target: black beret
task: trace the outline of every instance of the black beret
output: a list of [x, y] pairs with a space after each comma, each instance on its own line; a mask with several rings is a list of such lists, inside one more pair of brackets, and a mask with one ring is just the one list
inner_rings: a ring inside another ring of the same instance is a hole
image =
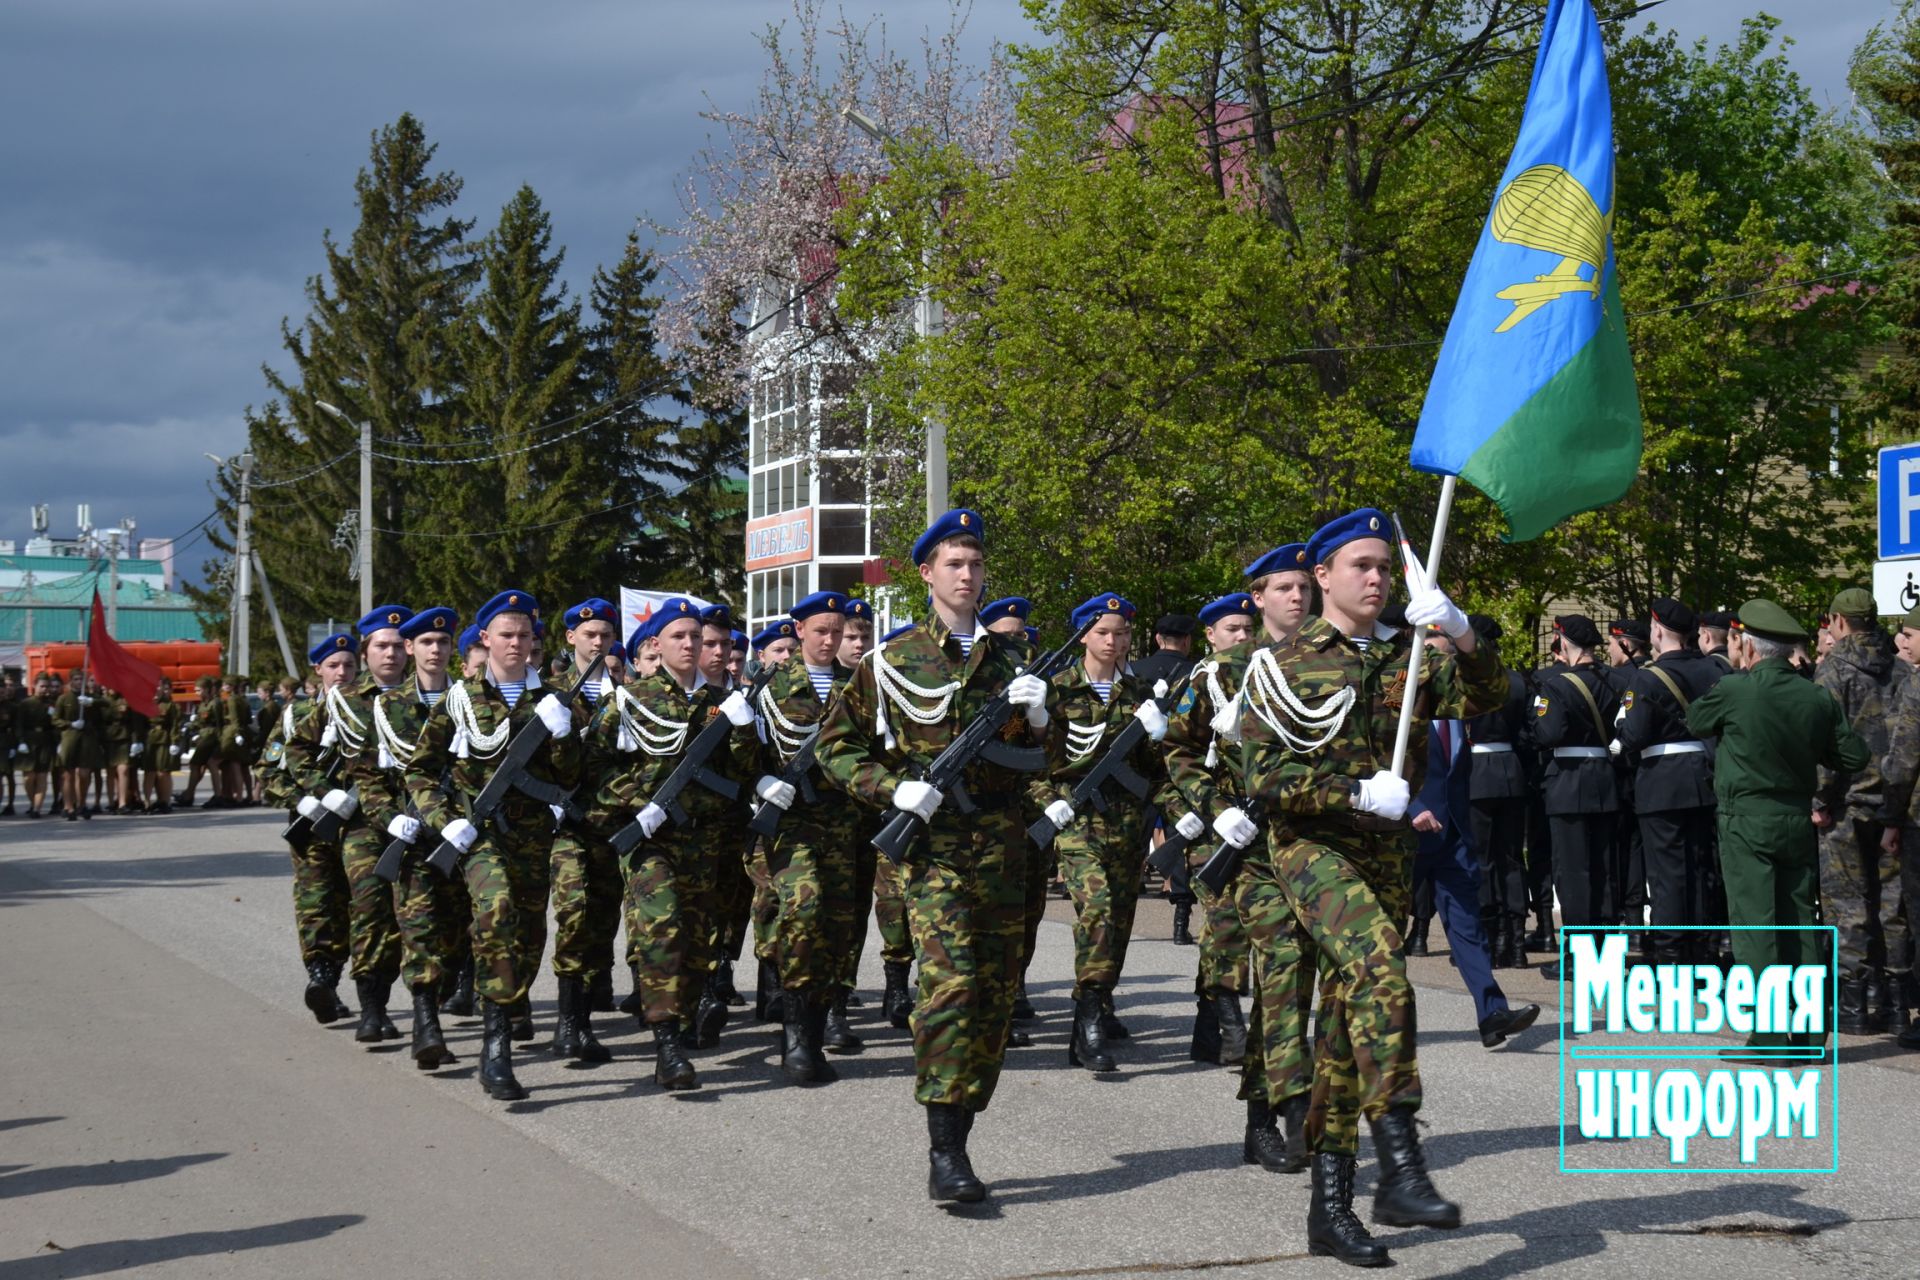
[[1610, 624], [1609, 632], [1612, 636], [1630, 639], [1642, 644], [1650, 644], [1651, 640], [1650, 628], [1647, 623], [1634, 619], [1617, 619]]
[[1171, 613], [1160, 617], [1153, 626], [1156, 634], [1176, 636], [1189, 636], [1193, 634], [1197, 625], [1196, 620], [1191, 615]]
[[1409, 625], [1407, 620], [1404, 604], [1396, 601], [1387, 604], [1380, 612], [1379, 621], [1384, 625], [1398, 629]]
[[1651, 615], [1665, 627], [1676, 632], [1689, 633], [1696, 631], [1699, 623], [1694, 611], [1684, 604], [1671, 598], [1661, 597], [1653, 600], [1651, 606]]
[[1583, 649], [1597, 648], [1601, 643], [1601, 635], [1592, 620], [1582, 614], [1558, 615], [1554, 620], [1554, 628], [1569, 641]]
[[1735, 616], [1731, 612], [1721, 611], [1706, 611], [1698, 614], [1697, 625], [1724, 631], [1730, 630]]
[[1504, 632], [1498, 620], [1489, 615], [1481, 614], [1469, 614], [1468, 619], [1471, 628], [1481, 637], [1490, 641], [1496, 641], [1502, 638]]

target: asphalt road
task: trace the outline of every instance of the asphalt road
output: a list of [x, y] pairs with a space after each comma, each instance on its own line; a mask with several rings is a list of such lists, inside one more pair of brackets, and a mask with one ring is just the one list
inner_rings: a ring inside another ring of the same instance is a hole
[[[876, 1022], [876, 999], [858, 1012], [868, 1050], [839, 1060], [840, 1084], [799, 1091], [775, 1082], [772, 1034], [740, 1020], [699, 1061], [702, 1089], [669, 1097], [651, 1087], [649, 1050], [629, 1018], [600, 1018], [617, 1061], [595, 1069], [566, 1068], [532, 1052], [551, 1031], [551, 975], [534, 992], [542, 1040], [516, 1053], [527, 1102], [494, 1104], [473, 1083], [478, 1023], [451, 1023], [459, 1067], [423, 1078], [397, 1044], [369, 1051], [305, 1013], [286, 865], [272, 814], [199, 813], [85, 823], [0, 821], [0, 1277], [408, 1274], [412, 1276], [1119, 1276], [1200, 1271], [1235, 1277], [1348, 1274], [1304, 1253], [1306, 1182], [1241, 1165], [1233, 1075], [1186, 1060], [1194, 950], [1165, 943], [1165, 907], [1148, 903], [1119, 1004], [1134, 1033], [1117, 1076], [1093, 1077], [1064, 1063], [1072, 943], [1063, 923], [1043, 926], [1034, 993], [1042, 1013], [1036, 1048], [1013, 1051], [997, 1097], [974, 1131], [972, 1154], [994, 1193], [984, 1207], [944, 1211], [924, 1199], [925, 1143], [905, 1035]], [[1469, 1003], [1443, 958], [1416, 962], [1427, 1151], [1440, 1189], [1464, 1205], [1467, 1225], [1453, 1233], [1383, 1230], [1403, 1274], [1449, 1276], [1676, 1274], [1698, 1277], [1913, 1275], [1920, 1252], [1920, 1099], [1912, 1059], [1885, 1042], [1850, 1042], [1841, 1059], [1840, 1170], [1832, 1175], [1723, 1173], [1572, 1175], [1560, 1173], [1558, 1037], [1549, 1020], [1494, 1053], [1480, 1047]], [[1362, 1150], [1361, 1211], [1371, 1183], [1371, 1153]], [[878, 958], [869, 953], [866, 985], [879, 987]], [[1526, 976], [1515, 993], [1550, 989]]]

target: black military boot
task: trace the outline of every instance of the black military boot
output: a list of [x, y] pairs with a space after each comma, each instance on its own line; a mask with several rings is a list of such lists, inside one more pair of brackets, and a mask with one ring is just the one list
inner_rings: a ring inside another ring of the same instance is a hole
[[785, 993], [781, 1006], [786, 1015], [781, 1070], [790, 1081], [797, 1084], [834, 1082], [838, 1079], [837, 1072], [822, 1054], [822, 1041], [828, 1008], [818, 994], [791, 989]]
[[1375, 1192], [1372, 1220], [1383, 1225], [1406, 1227], [1423, 1226], [1444, 1229], [1457, 1228], [1461, 1223], [1460, 1207], [1442, 1198], [1430, 1181], [1416, 1131], [1415, 1113], [1411, 1107], [1396, 1107], [1371, 1125], [1380, 1166]]
[[898, 1029], [907, 1029], [916, 999], [909, 982], [910, 964], [906, 962], [888, 961], [883, 963], [885, 978], [885, 993], [883, 997], [883, 1011], [890, 1024]]
[[693, 1065], [687, 1058], [680, 1044], [680, 1028], [677, 1020], [670, 1019], [662, 1022], [651, 1024], [656, 1049], [655, 1082], [667, 1090], [679, 1090], [697, 1087], [697, 1077]]
[[783, 997], [777, 972], [773, 964], [765, 959], [759, 961], [758, 968], [754, 1016], [759, 1021], [785, 1022], [779, 1006]]
[[694, 1043], [697, 1048], [709, 1048], [718, 1045], [720, 1034], [730, 1019], [730, 1009], [718, 993], [714, 974], [710, 972], [695, 1010]]
[[1505, 935], [1507, 942], [1507, 968], [1523, 969], [1529, 966], [1528, 942], [1524, 926], [1524, 916], [1510, 916], [1505, 918]]
[[1221, 1061], [1221, 1030], [1218, 1013], [1218, 1007], [1209, 993], [1202, 991], [1196, 994], [1196, 1015], [1193, 1028], [1189, 1054], [1191, 1061], [1217, 1064]]
[[1307, 1120], [1310, 1107], [1310, 1095], [1302, 1093], [1288, 1099], [1284, 1105], [1286, 1165], [1279, 1171], [1292, 1174], [1306, 1170], [1311, 1161], [1307, 1139]]
[[347, 1014], [340, 1002], [335, 989], [341, 977], [339, 962], [330, 959], [319, 958], [307, 961], [306, 969], [309, 981], [305, 991], [304, 1002], [319, 1023], [326, 1024], [336, 1021]]
[[985, 1198], [986, 1188], [974, 1173], [966, 1149], [967, 1135], [971, 1125], [971, 1116], [958, 1104], [934, 1103], [926, 1105], [930, 1146], [929, 1199], [974, 1204]]
[[864, 1046], [863, 1040], [851, 1031], [846, 1014], [847, 993], [844, 988], [832, 989], [831, 998], [824, 1010], [824, 1029], [821, 1043], [828, 1052], [839, 1054], [850, 1054], [859, 1052]]
[[1069, 1063], [1098, 1073], [1115, 1071], [1117, 1066], [1106, 1045], [1106, 1034], [1102, 1025], [1101, 1010], [1102, 990], [1089, 985], [1076, 994], [1074, 1020], [1068, 1051]]
[[1483, 927], [1488, 943], [1490, 967], [1495, 970], [1509, 968], [1510, 941], [1505, 916], [1483, 916]]
[[520, 1042], [532, 1041], [536, 1035], [532, 1019], [530, 997], [523, 996], [510, 1007], [511, 1020], [510, 1035], [512, 1040]]
[[1211, 995], [1220, 1029], [1220, 1053], [1217, 1061], [1220, 1065], [1233, 1066], [1245, 1061], [1247, 1049], [1247, 1027], [1238, 996], [1230, 990], [1217, 990]]
[[391, 985], [390, 981], [371, 978], [355, 978], [356, 995], [360, 1003], [360, 1020], [355, 1032], [355, 1041], [362, 1043], [377, 1043], [385, 1039], [399, 1038], [400, 1034], [388, 1016], [386, 1007]]
[[1246, 1099], [1246, 1125], [1243, 1143], [1243, 1163], [1259, 1165], [1270, 1172], [1288, 1172], [1285, 1140], [1279, 1131], [1267, 1099], [1256, 1096]]
[[1391, 1259], [1387, 1249], [1373, 1238], [1353, 1211], [1355, 1156], [1318, 1152], [1312, 1158], [1312, 1190], [1308, 1222], [1309, 1254], [1330, 1257], [1349, 1265], [1375, 1267], [1390, 1265]]
[[1901, 1025], [1904, 1010], [1900, 1008], [1899, 977], [1882, 970], [1871, 970], [1868, 975], [1864, 1013], [1869, 1034], [1884, 1034]]
[[462, 962], [455, 974], [451, 990], [440, 1010], [451, 1016], [471, 1019], [476, 1013], [474, 988], [475, 972], [473, 958], [469, 955]]
[[587, 1008], [588, 1012], [606, 1013], [615, 1011], [615, 1002], [613, 996], [612, 972], [610, 968], [603, 968], [594, 973], [588, 984], [588, 1001]]
[[1180, 946], [1195, 946], [1196, 942], [1190, 930], [1192, 903], [1182, 899], [1174, 902], [1173, 909], [1172, 942]]
[[455, 1059], [447, 1047], [438, 1017], [437, 998], [432, 989], [424, 985], [413, 993], [413, 1032], [410, 1052], [420, 1070], [430, 1071]]
[[719, 962], [715, 969], [714, 988], [716, 997], [729, 1007], [743, 1007], [747, 1002], [737, 989], [734, 980], [734, 962], [730, 958]]
[[489, 1000], [482, 1000], [483, 1033], [482, 1052], [478, 1076], [483, 1092], [495, 1100], [512, 1101], [524, 1099], [527, 1095], [513, 1074], [511, 1063], [510, 1014], [508, 1007]]
[[592, 1026], [593, 1008], [588, 989], [582, 979], [574, 979], [580, 988], [576, 995], [576, 1027], [578, 1039], [578, 1050], [574, 1056], [577, 1061], [593, 1064], [609, 1063], [613, 1057], [612, 1053], [597, 1037]]
[[1036, 1018], [1037, 1013], [1028, 996], [1024, 972], [1019, 980], [1012, 1007], [1011, 1021], [1016, 1023], [1030, 1022]]
[[1430, 917], [1424, 919], [1416, 917], [1413, 921], [1407, 938], [1406, 955], [1425, 957], [1430, 954], [1429, 945]]
[[1118, 1018], [1115, 1011], [1114, 996], [1111, 990], [1103, 988], [1100, 1013], [1100, 1021], [1101, 1029], [1107, 1039], [1116, 1041], [1130, 1039], [1130, 1032]]
[[557, 980], [557, 1002], [555, 1035], [549, 1045], [549, 1051], [553, 1056], [571, 1060], [577, 1058], [580, 1052], [580, 1040], [577, 1020], [580, 999], [578, 979], [560, 976]]
[[[628, 995], [620, 1001], [617, 1010], [637, 1017], [641, 1015], [643, 1008], [643, 995], [640, 984], [638, 964], [629, 964], [632, 983], [631, 989]], [[609, 983], [611, 978], [609, 973]]]
[[1840, 1033], [1858, 1035], [1867, 1034], [1868, 1028], [1867, 1005], [1867, 982], [1864, 972], [1857, 972], [1846, 977], [1839, 983], [1838, 998], [1838, 1011], [1835, 1028]]

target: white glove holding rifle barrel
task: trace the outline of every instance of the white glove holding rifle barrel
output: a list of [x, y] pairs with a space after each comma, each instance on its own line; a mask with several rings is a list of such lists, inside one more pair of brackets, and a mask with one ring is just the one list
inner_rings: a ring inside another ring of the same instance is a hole
[[1022, 713], [1031, 728], [1044, 729], [1050, 719], [1046, 707], [1048, 683], [1037, 675], [1023, 674], [1014, 678], [1009, 684], [1006, 691], [1009, 704]]

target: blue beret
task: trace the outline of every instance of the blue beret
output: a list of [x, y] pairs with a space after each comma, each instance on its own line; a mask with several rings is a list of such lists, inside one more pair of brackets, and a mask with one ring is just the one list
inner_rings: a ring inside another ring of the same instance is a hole
[[1130, 622], [1136, 613], [1135, 606], [1123, 598], [1106, 592], [1091, 597], [1073, 610], [1070, 619], [1070, 625], [1077, 631], [1090, 620], [1109, 614], [1117, 615]]
[[340, 652], [351, 653], [358, 657], [357, 641], [350, 633], [337, 633], [327, 637], [312, 647], [308, 652], [309, 661], [316, 666], [326, 659]]
[[915, 624], [909, 622], [893, 629], [881, 637], [880, 643], [885, 644], [913, 630]]
[[537, 640], [543, 639], [547, 633], [547, 629], [545, 621], [537, 616], [537, 614], [533, 616], [532, 623], [533, 636]]
[[1039, 628], [1032, 626], [1028, 626], [1024, 629], [1028, 643], [1037, 645], [1039, 638], [1040, 632]]
[[731, 631], [732, 646], [735, 651], [746, 651], [749, 646], [749, 639], [743, 631], [735, 629]]
[[984, 542], [984, 522], [977, 512], [967, 509], [955, 509], [944, 514], [933, 522], [912, 546], [912, 557], [915, 565], [924, 564], [931, 556], [934, 548], [941, 542], [956, 536], [970, 535]]
[[526, 615], [537, 622], [539, 618], [538, 604], [533, 596], [523, 590], [511, 589], [500, 592], [490, 599], [476, 612], [475, 625], [482, 631], [486, 630], [492, 621], [503, 614], [514, 613]]
[[1198, 617], [1203, 626], [1214, 626], [1226, 617], [1237, 615], [1254, 616], [1256, 612], [1250, 594], [1242, 592], [1223, 596], [1212, 601], [1200, 610]]
[[1016, 618], [1024, 622], [1028, 619], [1032, 610], [1032, 602], [1024, 597], [1010, 596], [986, 604], [977, 612], [982, 626], [1009, 618]]
[[796, 631], [796, 626], [790, 618], [771, 624], [753, 637], [750, 643], [755, 650], [760, 650], [777, 641], [794, 638]]
[[842, 593], [831, 591], [820, 591], [801, 598], [789, 609], [789, 616], [795, 621], [800, 621], [812, 616], [825, 613], [843, 614], [848, 598]]
[[1313, 563], [1309, 557], [1308, 543], [1292, 542], [1275, 548], [1257, 559], [1243, 571], [1243, 576], [1250, 578], [1261, 577], [1284, 571], [1312, 572]]
[[1324, 563], [1341, 547], [1353, 541], [1371, 538], [1393, 541], [1392, 521], [1385, 513], [1375, 508], [1362, 508], [1328, 522], [1315, 532], [1309, 540], [1307, 550], [1309, 563], [1317, 565]]
[[566, 630], [575, 629], [584, 622], [603, 621], [619, 626], [618, 608], [605, 599], [594, 597], [585, 600], [566, 610], [563, 616], [563, 624]]
[[649, 628], [643, 624], [635, 632], [631, 639], [621, 650], [629, 665], [637, 665], [639, 661], [639, 654], [645, 642], [651, 635]]
[[703, 625], [719, 627], [731, 631], [733, 627], [733, 617], [728, 605], [721, 603], [707, 606], [699, 610], [699, 618]]
[[408, 639], [416, 639], [425, 634], [439, 632], [452, 635], [458, 624], [458, 616], [451, 608], [435, 606], [416, 614], [399, 629], [402, 637]]
[[470, 625], [460, 633], [457, 642], [457, 646], [461, 653], [464, 654], [480, 644], [481, 629], [476, 625]]
[[843, 614], [850, 619], [863, 619], [871, 623], [873, 617], [871, 604], [865, 600], [848, 598], [842, 607]]
[[637, 638], [657, 637], [662, 629], [670, 623], [689, 618], [700, 621], [701, 610], [685, 597], [670, 597], [657, 606], [637, 634]]
[[382, 629], [398, 628], [414, 616], [412, 610], [403, 605], [391, 604], [378, 606], [361, 618], [355, 626], [359, 634], [363, 639]]

